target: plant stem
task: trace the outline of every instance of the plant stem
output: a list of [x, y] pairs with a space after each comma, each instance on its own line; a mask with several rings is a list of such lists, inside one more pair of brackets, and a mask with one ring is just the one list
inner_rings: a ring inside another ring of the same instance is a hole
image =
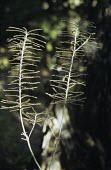
[[20, 116], [21, 123], [24, 135], [26, 135], [26, 133], [23, 121], [22, 112], [22, 89], [21, 85], [22, 79], [22, 70], [23, 60], [25, 48], [26, 43], [28, 34], [27, 31], [26, 32], [23, 43], [22, 48], [20, 59], [19, 75], [19, 102]]
[[74, 46], [73, 53], [71, 60], [71, 63], [69, 71], [67, 85], [66, 92], [64, 104], [68, 103], [67, 102], [68, 95], [69, 91], [69, 87], [70, 83], [71, 75], [73, 65], [74, 59], [76, 52], [76, 45], [77, 35], [78, 27], [75, 32]]
[[23, 135], [25, 136], [25, 140], [26, 140], [31, 154], [35, 162], [39, 169], [40, 170], [42, 170], [38, 162], [37, 163], [37, 159], [36, 159], [33, 151], [31, 147], [31, 145], [29, 139], [30, 136], [32, 132], [35, 125], [36, 124], [34, 124], [32, 129], [28, 137], [28, 135], [27, 135], [24, 124], [23, 120], [22, 111], [22, 83], [21, 85], [22, 81], [22, 69], [23, 63], [24, 55], [26, 44], [28, 34], [27, 29], [26, 31], [23, 43], [22, 45], [22, 49], [20, 59], [19, 75], [19, 104], [20, 118], [23, 131]]

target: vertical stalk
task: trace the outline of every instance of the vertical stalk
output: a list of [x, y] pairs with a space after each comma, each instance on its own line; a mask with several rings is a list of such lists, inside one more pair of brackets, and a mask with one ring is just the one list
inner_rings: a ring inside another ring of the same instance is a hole
[[27, 29], [25, 35], [24, 40], [22, 45], [22, 49], [20, 59], [19, 75], [19, 102], [20, 116], [21, 123], [24, 135], [26, 136], [27, 135], [25, 129], [23, 121], [22, 112], [22, 72], [23, 60], [25, 48], [27, 37], [28, 36]]
[[55, 155], [57, 147], [59, 143], [62, 129], [63, 121], [63, 116], [65, 112], [66, 108], [68, 95], [69, 91], [70, 82], [72, 70], [73, 65], [74, 61], [74, 59], [76, 52], [76, 48], [77, 34], [78, 28], [76, 28], [74, 42], [73, 54], [72, 54], [70, 67], [69, 70], [68, 78], [67, 82], [67, 86], [65, 96], [63, 107], [63, 111], [60, 122], [59, 136], [58, 137], [56, 140], [55, 148], [51, 159], [49, 165], [49, 170], [52, 170], [50, 168]]
[[19, 75], [19, 103], [20, 117], [22, 127], [23, 131], [23, 135], [25, 136], [25, 140], [26, 140], [31, 154], [35, 162], [39, 169], [40, 170], [42, 170], [38, 162], [37, 161], [37, 160], [31, 147], [31, 145], [29, 139], [30, 136], [27, 135], [24, 124], [23, 120], [22, 111], [22, 73], [23, 61], [24, 55], [26, 44], [28, 34], [27, 29], [25, 35], [24, 40], [22, 45], [22, 49], [20, 59]]
[[76, 45], [77, 35], [78, 27], [75, 32], [74, 45], [73, 54], [71, 60], [71, 64], [70, 65], [68, 77], [67, 84], [66, 92], [64, 101], [63, 112], [61, 119], [60, 125], [59, 136], [60, 137], [62, 129], [63, 116], [66, 109], [67, 100], [69, 91], [69, 88], [71, 76], [72, 69], [74, 61], [74, 59], [76, 52]]
[[67, 102], [68, 95], [69, 91], [69, 88], [71, 76], [72, 69], [74, 61], [74, 59], [76, 52], [76, 48], [77, 34], [78, 28], [76, 28], [74, 41], [74, 45], [73, 54], [71, 59], [71, 63], [68, 76], [67, 85], [65, 97], [64, 104], [68, 103]]

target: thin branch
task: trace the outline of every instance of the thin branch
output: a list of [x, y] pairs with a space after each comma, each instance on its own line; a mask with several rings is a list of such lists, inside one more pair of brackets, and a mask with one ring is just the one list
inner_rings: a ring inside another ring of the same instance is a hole
[[34, 129], [36, 124], [37, 115], [36, 113], [35, 117], [32, 128], [29, 134], [29, 139]]

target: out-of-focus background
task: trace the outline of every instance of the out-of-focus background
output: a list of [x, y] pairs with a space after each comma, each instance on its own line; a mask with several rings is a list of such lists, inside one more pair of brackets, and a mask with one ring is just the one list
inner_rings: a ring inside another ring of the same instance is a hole
[[[64, 169], [69, 170], [111, 170], [111, 4], [110, 0], [60, 0], [26, 0], [28, 1], [20, 0], [1, 0], [0, 3], [0, 100], [5, 97], [3, 90], [7, 84], [7, 76], [10, 69], [10, 64], [9, 59], [12, 55], [8, 52], [6, 39], [10, 37], [10, 33], [5, 31], [9, 26], [26, 27], [28, 30], [36, 28], [42, 28], [43, 34], [46, 38], [47, 43], [44, 51], [41, 55], [41, 62], [40, 66], [42, 78], [41, 87], [36, 93], [44, 104], [44, 109], [50, 103], [44, 94], [45, 90], [49, 90], [47, 83], [50, 75], [49, 71], [53, 60], [54, 60], [55, 48], [58, 42], [58, 27], [60, 31], [65, 25], [61, 22], [61, 18], [72, 18], [78, 20], [87, 20], [95, 23], [96, 29], [96, 35], [99, 49], [91, 55], [87, 57], [87, 70], [85, 95], [86, 99], [84, 106], [71, 106], [70, 111], [71, 122], [76, 131], [75, 135], [73, 136], [73, 140], [75, 148], [69, 160], [66, 161], [65, 154], [63, 154], [61, 161]], [[34, 165], [34, 164], [26, 144], [20, 139], [21, 129], [20, 122], [17, 115], [6, 110], [0, 110], [0, 170], [20, 170], [27, 169], [32, 170]], [[32, 143], [39, 161], [41, 161], [40, 155], [42, 151], [41, 147], [43, 135], [41, 132], [41, 127], [38, 126], [32, 137]], [[87, 142], [88, 135], [90, 135], [92, 140]], [[29, 128], [28, 123], [25, 127]], [[86, 143], [90, 143], [90, 146]]]

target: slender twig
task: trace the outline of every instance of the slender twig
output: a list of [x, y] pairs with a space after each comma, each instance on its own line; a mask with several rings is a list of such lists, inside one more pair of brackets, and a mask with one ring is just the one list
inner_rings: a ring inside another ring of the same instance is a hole
[[29, 139], [34, 129], [36, 124], [37, 115], [36, 113], [35, 117], [32, 128], [29, 134]]
[[68, 78], [67, 85], [65, 98], [64, 103], [65, 105], [67, 102], [67, 101], [69, 90], [70, 81], [71, 77], [72, 69], [73, 65], [76, 52], [76, 43], [77, 37], [78, 27], [75, 32], [74, 46], [73, 53], [71, 60], [71, 65], [70, 66]]

